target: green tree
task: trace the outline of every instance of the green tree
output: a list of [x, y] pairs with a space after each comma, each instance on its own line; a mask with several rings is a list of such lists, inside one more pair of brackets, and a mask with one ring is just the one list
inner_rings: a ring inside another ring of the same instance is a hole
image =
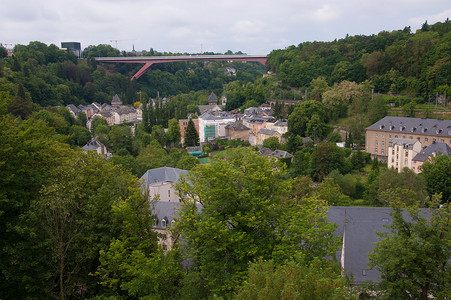
[[126, 153], [130, 154], [132, 150], [132, 139], [130, 127], [126, 125], [114, 125], [109, 132], [108, 136], [111, 147], [113, 151], [113, 153], [119, 153], [120, 150], [124, 150], [127, 152]]
[[250, 265], [248, 279], [239, 290], [235, 299], [265, 299], [269, 300], [290, 299], [356, 299], [349, 291], [349, 279], [345, 277], [340, 277], [340, 268], [338, 264], [332, 261], [327, 261], [316, 259], [308, 264], [304, 264], [292, 261], [282, 265], [277, 264], [273, 261], [264, 261], [260, 260]]
[[310, 136], [313, 140], [314, 137], [321, 139], [325, 137], [328, 133], [326, 124], [327, 118], [326, 112], [323, 105], [317, 101], [311, 100], [302, 103], [293, 110], [288, 119], [288, 131], [290, 135]]
[[[404, 210], [404, 205], [398, 200], [394, 200], [391, 215], [393, 221], [391, 225], [387, 226], [389, 232], [379, 233], [380, 239], [369, 256], [370, 267], [379, 270], [381, 274], [381, 280], [377, 288], [386, 299], [428, 299], [432, 297], [439, 299], [448, 299], [451, 295], [451, 267], [449, 259], [451, 255], [451, 229], [450, 223], [451, 217], [449, 203], [439, 207], [439, 199], [435, 199], [430, 205], [430, 209], [426, 211], [419, 210], [416, 206], [408, 207]], [[403, 212], [408, 212], [408, 217]]]
[[72, 142], [74, 145], [81, 146], [85, 145], [91, 138], [91, 134], [87, 128], [78, 125], [74, 125], [70, 127], [70, 133], [72, 138]]
[[281, 149], [281, 145], [278, 138], [276, 137], [272, 137], [265, 139], [263, 142], [263, 148], [268, 148], [274, 151], [274, 150]]
[[162, 125], [154, 125], [152, 128], [151, 138], [154, 140], [155, 140], [163, 147], [165, 147], [168, 141], [168, 139], [167, 134], [166, 134]]
[[199, 137], [193, 121], [190, 119], [187, 126], [184, 139], [185, 143], [185, 147], [194, 146], [198, 146], [199, 144]]
[[174, 119], [169, 120], [168, 124], [168, 128], [167, 135], [169, 144], [170, 143], [174, 146], [178, 146], [180, 142], [181, 136], [180, 131], [180, 127], [179, 123], [177, 119], [173, 118]]
[[432, 161], [427, 161], [420, 167], [422, 172], [421, 176], [425, 178], [427, 191], [430, 196], [441, 193], [443, 202], [449, 202], [451, 199], [451, 157], [441, 154], [437, 156], [432, 158]]
[[[189, 258], [193, 259], [197, 267], [196, 272], [211, 292], [229, 295], [243, 282], [247, 275], [248, 263], [255, 261], [259, 258], [275, 260], [281, 262], [296, 257], [311, 261], [316, 257], [325, 257], [335, 252], [339, 241], [331, 235], [335, 227], [326, 222], [326, 204], [314, 198], [294, 199], [287, 194], [291, 182], [283, 180], [285, 173], [283, 166], [275, 161], [264, 158], [247, 148], [228, 149], [222, 159], [216, 158], [212, 163], [195, 166], [178, 186], [183, 204], [176, 227], [176, 232], [180, 233]], [[202, 204], [202, 210], [198, 210], [195, 202]]]

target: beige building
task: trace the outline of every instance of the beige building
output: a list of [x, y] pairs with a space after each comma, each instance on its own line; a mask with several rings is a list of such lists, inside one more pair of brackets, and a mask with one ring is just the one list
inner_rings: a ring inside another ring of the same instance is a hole
[[421, 152], [422, 148], [421, 144], [418, 140], [410, 139], [402, 139], [396, 138], [389, 142], [388, 149], [388, 168], [395, 168], [399, 173], [406, 167], [412, 170], [412, 161], [417, 154]]
[[145, 192], [148, 192], [149, 200], [153, 200], [158, 196], [159, 201], [170, 202], [180, 202], [180, 199], [175, 188], [174, 184], [179, 182], [180, 176], [185, 175], [189, 172], [185, 170], [167, 167], [160, 167], [162, 168], [150, 169], [140, 178], [143, 182], [143, 188]]
[[262, 145], [264, 141], [265, 140], [271, 137], [276, 137], [281, 143], [281, 138], [282, 140], [281, 134], [276, 131], [267, 129], [261, 129], [258, 133], [257, 138], [256, 145]]
[[366, 152], [367, 152], [384, 160], [388, 158], [388, 152], [389, 142], [395, 139], [411, 139], [419, 141], [423, 148], [428, 146], [435, 142], [445, 143], [451, 146], [451, 120], [414, 118], [402, 117], [391, 117], [387, 116], [367, 128], [366, 129]]

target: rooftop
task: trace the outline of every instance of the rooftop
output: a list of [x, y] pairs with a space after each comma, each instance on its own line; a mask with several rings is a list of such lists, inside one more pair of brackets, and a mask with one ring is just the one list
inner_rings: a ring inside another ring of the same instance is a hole
[[451, 137], [451, 120], [435, 119], [414, 118], [402, 117], [395, 117], [387, 116], [368, 127], [365, 129], [369, 130], [400, 133], [410, 133], [419, 134], [440, 136], [447, 137]]

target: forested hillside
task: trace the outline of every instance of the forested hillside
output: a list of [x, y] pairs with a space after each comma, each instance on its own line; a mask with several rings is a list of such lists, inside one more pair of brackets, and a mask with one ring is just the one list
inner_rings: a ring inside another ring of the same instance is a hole
[[[0, 91], [8, 92], [10, 96], [19, 96], [25, 100], [28, 105], [37, 104], [43, 107], [70, 104], [109, 103], [113, 95], [118, 94], [126, 105], [142, 99], [155, 98], [159, 92], [160, 97], [167, 97], [185, 93], [206, 90], [210, 92], [214, 90], [220, 95], [224, 85], [232, 81], [252, 82], [264, 73], [264, 66], [258, 63], [224, 62], [213, 62], [207, 65], [203, 62], [191, 63], [180, 62], [154, 65], [150, 71], [136, 81], [130, 81], [131, 76], [142, 66], [138, 64], [98, 64], [91, 58], [97, 56], [106, 56], [135, 55], [131, 53], [122, 53], [108, 45], [89, 46], [85, 50], [86, 59], [78, 60], [72, 53], [66, 52], [53, 45], [48, 46], [40, 42], [32, 42], [27, 45], [16, 45], [14, 49], [14, 56], [7, 58], [5, 49], [0, 47]], [[190, 99], [193, 103], [206, 101], [209, 93], [205, 92], [205, 95], [191, 95]], [[236, 74], [232, 75], [226, 74], [225, 65], [236, 68]], [[18, 95], [19, 90], [24, 94]], [[163, 53], [154, 53], [155, 56]]]
[[427, 98], [429, 94], [442, 93], [446, 90], [448, 95], [450, 94], [451, 77], [451, 23], [448, 21], [431, 25], [425, 23], [416, 33], [412, 33], [410, 27], [406, 27], [402, 30], [388, 31], [383, 31], [375, 35], [366, 36], [362, 35], [351, 36], [329, 42], [303, 42], [296, 46], [291, 46], [283, 50], [275, 50], [269, 54], [268, 66], [271, 71], [277, 73], [283, 84], [293, 87], [310, 87], [313, 80], [319, 77], [325, 77], [329, 86], [345, 80], [361, 83], [367, 80], [373, 85], [376, 92], [400, 94], [405, 94], [413, 97], [418, 96]]

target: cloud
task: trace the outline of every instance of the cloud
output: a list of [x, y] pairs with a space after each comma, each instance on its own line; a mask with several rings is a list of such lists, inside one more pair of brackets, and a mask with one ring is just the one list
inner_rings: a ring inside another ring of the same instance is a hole
[[427, 15], [420, 17], [409, 18], [408, 20], [410, 25], [420, 28], [425, 22], [426, 21], [431, 25], [438, 22], [444, 22], [447, 18], [451, 17], [451, 9], [449, 9], [435, 14]]
[[323, 4], [322, 7], [314, 11], [312, 18], [314, 21], [321, 22], [329, 22], [334, 21], [340, 18], [340, 14], [338, 9], [328, 4]]

